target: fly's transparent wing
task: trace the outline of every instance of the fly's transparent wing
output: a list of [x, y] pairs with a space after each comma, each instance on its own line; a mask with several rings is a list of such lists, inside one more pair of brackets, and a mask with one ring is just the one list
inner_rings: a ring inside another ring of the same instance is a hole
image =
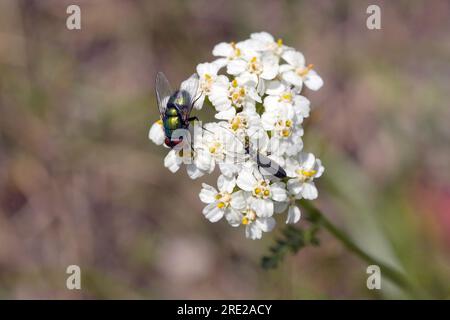
[[169, 83], [166, 77], [162, 72], [158, 72], [156, 77], [155, 84], [157, 99], [159, 111], [162, 117], [164, 115], [167, 105], [167, 103], [170, 97], [173, 92]]
[[199, 78], [198, 74], [194, 73], [186, 80], [181, 83], [180, 90], [188, 93], [189, 97], [188, 103], [186, 104], [188, 108], [187, 112], [185, 113], [190, 114], [195, 102], [199, 95], [198, 91], [199, 85]]

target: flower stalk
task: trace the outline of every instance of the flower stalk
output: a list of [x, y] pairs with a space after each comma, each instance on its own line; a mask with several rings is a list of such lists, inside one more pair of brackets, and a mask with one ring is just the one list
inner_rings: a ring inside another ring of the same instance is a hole
[[400, 272], [363, 251], [348, 235], [333, 224], [321, 211], [308, 201], [298, 200], [298, 203], [306, 210], [306, 218], [310, 221], [321, 226], [339, 241], [351, 252], [369, 264], [379, 266], [382, 271], [382, 275], [384, 276], [407, 293], [414, 294], [415, 290], [406, 277]]

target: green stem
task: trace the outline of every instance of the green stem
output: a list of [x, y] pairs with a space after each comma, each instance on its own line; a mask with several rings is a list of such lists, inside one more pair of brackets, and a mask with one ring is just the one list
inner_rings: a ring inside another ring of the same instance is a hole
[[411, 284], [408, 281], [403, 274], [368, 254], [355, 244], [351, 238], [344, 232], [335, 226], [331, 221], [327, 219], [323, 213], [308, 201], [300, 200], [299, 203], [307, 212], [307, 217], [310, 221], [319, 223], [321, 225], [332, 235], [344, 245], [348, 249], [367, 263], [379, 266], [382, 271], [382, 275], [389, 279], [390, 281], [410, 294], [415, 291]]

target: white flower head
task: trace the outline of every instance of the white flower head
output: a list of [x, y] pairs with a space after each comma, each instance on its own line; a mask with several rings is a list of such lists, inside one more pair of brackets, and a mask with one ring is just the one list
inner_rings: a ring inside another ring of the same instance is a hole
[[[185, 165], [189, 177], [194, 179], [213, 172], [217, 166], [220, 173], [216, 188], [203, 183], [199, 196], [201, 201], [206, 204], [202, 212], [211, 223], [224, 219], [233, 227], [245, 226], [245, 236], [250, 239], [260, 239], [264, 233], [269, 232], [275, 227], [274, 214], [286, 214], [285, 223], [297, 223], [301, 217], [298, 199], [314, 200], [319, 195], [314, 180], [321, 176], [324, 170], [321, 161], [312, 154], [303, 152], [303, 123], [310, 113], [310, 102], [302, 93], [303, 85], [312, 90], [319, 90], [324, 83], [311, 64], [306, 64], [303, 54], [285, 45], [281, 39], [277, 39], [267, 32], [251, 33], [249, 39], [238, 42], [221, 42], [213, 48], [214, 61], [197, 64], [196, 71], [199, 80], [194, 109], [200, 109], [212, 105], [217, 121], [194, 126], [192, 141], [184, 141], [170, 150], [164, 160], [164, 165], [173, 173]], [[154, 123], [149, 132], [149, 139], [160, 146], [167, 139], [163, 124], [168, 128], [177, 121], [169, 122], [163, 115], [160, 120]], [[192, 82], [183, 81], [180, 88], [188, 87], [192, 91]], [[276, 172], [266, 170], [274, 165], [278, 167]], [[184, 118], [183, 129], [189, 126]], [[169, 116], [174, 117], [180, 116], [175, 112]], [[159, 104], [167, 103], [166, 97]], [[187, 143], [192, 149], [185, 148]]]

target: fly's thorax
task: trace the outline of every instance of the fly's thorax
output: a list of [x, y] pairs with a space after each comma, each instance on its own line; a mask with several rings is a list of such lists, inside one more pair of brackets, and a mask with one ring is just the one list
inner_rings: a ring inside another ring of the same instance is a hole
[[178, 111], [176, 107], [172, 106], [168, 106], [165, 111], [165, 114], [167, 117], [178, 116]]
[[184, 90], [178, 90], [169, 98], [168, 105], [171, 106], [186, 106], [189, 104], [190, 100], [190, 96], [188, 92]]

